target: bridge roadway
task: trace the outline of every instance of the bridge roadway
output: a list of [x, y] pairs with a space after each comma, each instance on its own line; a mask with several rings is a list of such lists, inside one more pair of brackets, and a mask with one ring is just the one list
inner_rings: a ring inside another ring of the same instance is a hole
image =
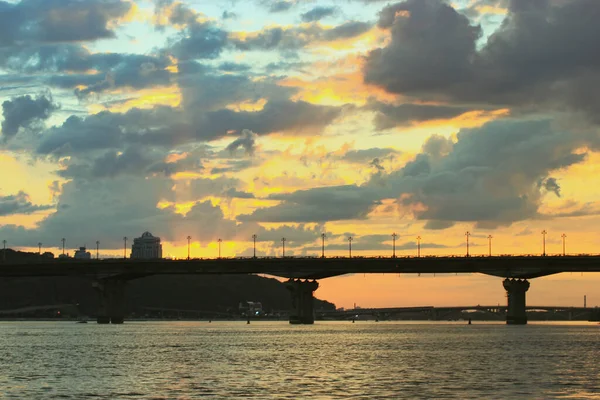
[[122, 323], [125, 315], [124, 294], [126, 281], [152, 275], [231, 274], [265, 274], [289, 279], [286, 283], [291, 292], [294, 309], [290, 313], [290, 323], [310, 324], [314, 322], [313, 293], [318, 287], [317, 279], [356, 273], [480, 273], [504, 278], [503, 285], [507, 293], [507, 324], [525, 324], [527, 320], [525, 295], [529, 287], [529, 279], [565, 272], [600, 272], [600, 255], [575, 255], [571, 256], [504, 256], [438, 257], [360, 257], [304, 258], [296, 257], [274, 258], [236, 258], [173, 260], [144, 260], [122, 259], [94, 260], [59, 259], [42, 259], [38, 262], [0, 263], [0, 277], [71, 276], [87, 277], [93, 280], [93, 286], [98, 290], [100, 298], [99, 323]]
[[600, 272], [600, 255], [581, 255], [577, 256], [505, 256], [451, 257], [360, 257], [306, 258], [296, 257], [274, 258], [236, 258], [173, 260], [164, 259], [154, 260], [117, 259], [97, 260], [53, 259], [31, 262], [0, 264], [0, 277], [55, 276], [85, 276], [93, 278], [120, 277], [127, 280], [151, 275], [198, 274], [265, 274], [292, 279], [318, 279], [354, 273], [479, 273], [507, 278], [528, 279], [565, 272]]
[[[460, 313], [464, 311], [475, 311], [488, 313], [500, 316], [505, 316], [508, 310], [508, 306], [494, 305], [478, 305], [474, 306], [435, 306], [398, 307], [378, 308], [363, 308], [329, 311], [319, 311], [319, 316], [325, 318], [336, 318], [353, 319], [360, 316], [371, 316], [377, 319], [386, 319], [393, 315], [397, 315], [408, 314], [414, 316], [425, 317], [432, 320], [444, 320], [450, 317], [456, 318], [462, 316]], [[588, 320], [597, 320], [600, 316], [600, 309], [596, 307], [551, 306], [525, 306], [526, 311], [540, 311], [562, 316], [567, 319], [580, 319], [585, 316]]]

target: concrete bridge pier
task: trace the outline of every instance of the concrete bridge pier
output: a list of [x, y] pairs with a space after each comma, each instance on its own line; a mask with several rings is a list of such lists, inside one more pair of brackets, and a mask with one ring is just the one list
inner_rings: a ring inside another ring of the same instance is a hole
[[93, 282], [93, 287], [97, 290], [99, 297], [99, 305], [97, 317], [97, 323], [102, 324], [106, 324], [110, 323], [115, 324], [121, 324], [124, 322], [125, 312], [125, 288], [126, 282], [122, 280], [112, 279], [105, 279]]
[[503, 281], [503, 285], [507, 293], [507, 304], [506, 323], [511, 324], [522, 325], [527, 324], [526, 305], [526, 293], [530, 286], [530, 283], [524, 279], [508, 279], [508, 278]]
[[292, 301], [292, 310], [290, 311], [289, 320], [290, 324], [314, 324], [314, 299], [313, 292], [320, 286], [316, 280], [308, 281], [310, 280], [291, 279], [286, 282], [286, 287], [291, 291]]

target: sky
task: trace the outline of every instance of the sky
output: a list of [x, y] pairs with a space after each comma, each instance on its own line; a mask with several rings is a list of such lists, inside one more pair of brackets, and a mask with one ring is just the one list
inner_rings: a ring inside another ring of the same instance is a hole
[[[284, 237], [286, 256], [320, 256], [322, 232], [326, 235], [326, 256], [347, 256], [350, 236], [353, 256], [392, 256], [394, 232], [397, 256], [416, 256], [418, 240], [422, 255], [464, 255], [468, 231], [471, 255], [502, 254], [541, 254], [545, 241], [548, 254], [568, 254], [597, 253], [600, 219], [600, 48], [600, 3], [596, 0], [420, 0], [394, 1], [228, 0], [0, 0], [0, 236], [11, 249], [60, 251], [63, 236], [68, 252], [100, 242], [101, 258], [122, 255], [123, 237], [131, 239], [148, 230], [162, 239], [164, 256], [187, 257], [187, 236], [191, 236], [191, 257], [217, 257], [219, 238], [223, 257], [252, 256], [254, 234], [258, 256], [281, 256]], [[440, 276], [346, 276], [322, 280], [316, 295], [344, 307], [502, 304], [506, 301], [500, 278], [465, 274]], [[528, 304], [571, 305], [600, 305], [598, 274], [563, 274], [534, 280], [528, 293]]]

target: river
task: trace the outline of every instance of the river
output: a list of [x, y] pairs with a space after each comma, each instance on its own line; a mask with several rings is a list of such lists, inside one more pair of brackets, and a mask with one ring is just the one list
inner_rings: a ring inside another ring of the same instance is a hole
[[0, 399], [85, 399], [142, 399], [247, 398], [268, 399], [341, 398], [364, 399], [380, 398], [401, 399], [426, 398], [600, 398], [600, 326], [596, 323], [544, 323], [518, 326], [490, 323], [365, 322], [318, 322], [311, 326], [290, 325], [284, 322], [176, 322], [131, 322], [120, 325], [79, 324], [72, 322], [0, 322]]

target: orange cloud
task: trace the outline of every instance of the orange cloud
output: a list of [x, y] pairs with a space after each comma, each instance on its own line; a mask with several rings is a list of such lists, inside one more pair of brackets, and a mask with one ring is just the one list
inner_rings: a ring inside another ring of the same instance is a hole
[[[105, 104], [93, 104], [88, 107], [88, 111], [93, 114], [106, 110], [113, 112], [125, 112], [133, 108], [148, 109], [158, 105], [164, 105], [174, 107], [178, 107], [181, 102], [181, 93], [179, 87], [175, 85], [173, 86], [145, 89], [135, 92], [136, 97], [121, 103]], [[113, 94], [125, 94], [121, 89], [111, 92]]]
[[262, 98], [255, 101], [247, 100], [237, 103], [227, 105], [226, 108], [233, 111], [238, 112], [257, 112], [262, 110], [267, 103], [267, 99]]
[[377, 86], [365, 84], [362, 73], [363, 57], [353, 55], [331, 62], [322, 62], [313, 64], [312, 71], [316, 79], [293, 77], [284, 78], [277, 83], [282, 86], [299, 88], [299, 93], [294, 96], [292, 100], [299, 100], [322, 105], [339, 105], [351, 103], [360, 106], [364, 105], [370, 97], [380, 101], [389, 102], [397, 101], [398, 96], [387, 92], [383, 89]]

